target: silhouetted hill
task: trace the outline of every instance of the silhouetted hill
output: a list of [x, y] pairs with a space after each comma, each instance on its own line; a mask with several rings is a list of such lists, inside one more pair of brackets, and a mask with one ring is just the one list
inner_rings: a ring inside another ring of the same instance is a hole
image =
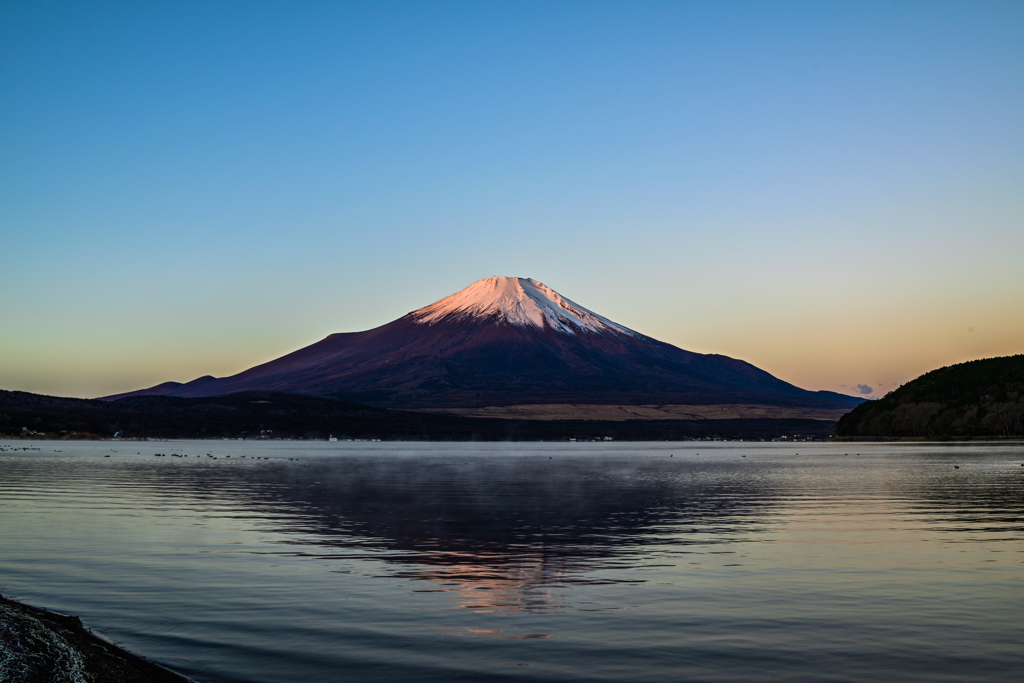
[[968, 362], [931, 371], [877, 400], [862, 404], [840, 419], [837, 426], [838, 436], [887, 437], [915, 437], [1016, 436], [1024, 434], [1024, 354]]

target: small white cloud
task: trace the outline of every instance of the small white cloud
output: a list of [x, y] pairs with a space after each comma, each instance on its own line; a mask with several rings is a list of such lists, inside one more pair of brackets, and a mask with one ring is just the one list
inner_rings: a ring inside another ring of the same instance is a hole
[[855, 388], [857, 392], [863, 395], [868, 395], [873, 393], [873, 389], [871, 386], [864, 384], [858, 384]]

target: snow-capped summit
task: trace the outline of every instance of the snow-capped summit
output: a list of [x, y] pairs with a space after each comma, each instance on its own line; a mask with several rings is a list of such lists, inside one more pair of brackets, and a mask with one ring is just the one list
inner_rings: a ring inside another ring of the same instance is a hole
[[461, 320], [469, 318], [492, 318], [497, 322], [505, 322], [518, 327], [549, 327], [557, 331], [574, 334], [582, 330], [601, 333], [614, 332], [636, 337], [638, 333], [615, 323], [575, 303], [538, 281], [528, 278], [494, 276], [477, 281], [468, 287], [435, 303], [412, 312], [409, 316], [417, 323], [432, 324], [445, 320]]

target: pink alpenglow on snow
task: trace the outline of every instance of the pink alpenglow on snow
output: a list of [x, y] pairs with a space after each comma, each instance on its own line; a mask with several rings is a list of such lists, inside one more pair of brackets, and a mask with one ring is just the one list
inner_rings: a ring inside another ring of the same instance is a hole
[[418, 323], [431, 324], [444, 320], [456, 320], [466, 318], [494, 318], [496, 323], [504, 322], [520, 327], [548, 327], [561, 332], [574, 334], [580, 329], [600, 333], [612, 332], [637, 337], [642, 335], [607, 319], [565, 298], [544, 284], [529, 278], [495, 276], [477, 281], [468, 287], [435, 303], [412, 312], [410, 316]]

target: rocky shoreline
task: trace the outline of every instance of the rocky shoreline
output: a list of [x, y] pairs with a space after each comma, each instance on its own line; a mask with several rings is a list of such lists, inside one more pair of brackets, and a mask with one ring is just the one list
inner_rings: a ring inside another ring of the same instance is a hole
[[14, 683], [194, 683], [191, 679], [127, 651], [97, 636], [85, 628], [78, 617], [65, 615], [14, 601], [0, 595], [0, 681]]

